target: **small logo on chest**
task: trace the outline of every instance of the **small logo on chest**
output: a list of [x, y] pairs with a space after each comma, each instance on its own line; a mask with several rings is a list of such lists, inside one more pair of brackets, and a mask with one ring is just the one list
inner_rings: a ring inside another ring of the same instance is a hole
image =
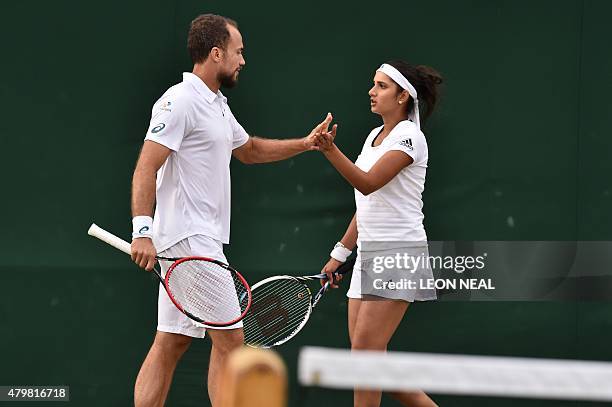
[[168, 102], [163, 103], [161, 107], [160, 106], [160, 110], [162, 110], [170, 112], [172, 111], [171, 106], [172, 105], [171, 101], [166, 101]]

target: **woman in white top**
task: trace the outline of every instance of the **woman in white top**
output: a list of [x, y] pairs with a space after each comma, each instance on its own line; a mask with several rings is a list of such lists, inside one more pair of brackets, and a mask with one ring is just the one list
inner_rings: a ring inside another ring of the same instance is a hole
[[[322, 270], [330, 276], [343, 263], [357, 244], [357, 260], [347, 295], [349, 299], [348, 316], [349, 333], [352, 349], [385, 350], [411, 302], [437, 299], [435, 290], [421, 289], [416, 285], [408, 289], [373, 289], [371, 270], [377, 258], [399, 253], [422, 258], [428, 256], [426, 235], [423, 225], [422, 198], [428, 157], [427, 142], [420, 128], [420, 118], [424, 120], [433, 112], [438, 96], [437, 87], [443, 80], [433, 68], [425, 66], [412, 66], [402, 61], [390, 61], [376, 70], [373, 87], [369, 91], [372, 112], [381, 116], [383, 125], [372, 130], [366, 140], [361, 153], [354, 165], [333, 143], [337, 125], [330, 132], [324, 131], [319, 136], [320, 150], [341, 175], [355, 188], [356, 212], [344, 235], [331, 252], [331, 257]], [[404, 406], [436, 406], [434, 402], [423, 392], [393, 394]], [[381, 391], [356, 391], [354, 395], [354, 407], [370, 407], [380, 405]], [[423, 261], [410, 273], [417, 278], [430, 278], [432, 274], [427, 261]], [[391, 266], [391, 273], [400, 272], [401, 265]], [[419, 106], [424, 112], [419, 115]], [[385, 274], [395, 277], [399, 274]]]

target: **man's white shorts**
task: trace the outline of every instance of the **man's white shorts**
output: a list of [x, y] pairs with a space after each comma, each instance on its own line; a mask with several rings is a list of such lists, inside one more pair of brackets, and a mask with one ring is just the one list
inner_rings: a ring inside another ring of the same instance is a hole
[[[162, 285], [160, 285], [158, 299], [158, 320], [157, 331], [180, 334], [196, 338], [204, 338], [206, 329], [203, 326], [192, 320], [179, 311], [171, 301]], [[158, 255], [165, 257], [179, 257], [198, 256], [207, 257], [227, 263], [227, 260], [223, 252], [223, 246], [221, 242], [207, 236], [201, 235], [194, 235], [182, 240]], [[160, 260], [160, 264], [162, 269], [163, 276], [172, 263], [167, 261]], [[233, 329], [243, 327], [242, 321], [227, 327], [213, 329]]]

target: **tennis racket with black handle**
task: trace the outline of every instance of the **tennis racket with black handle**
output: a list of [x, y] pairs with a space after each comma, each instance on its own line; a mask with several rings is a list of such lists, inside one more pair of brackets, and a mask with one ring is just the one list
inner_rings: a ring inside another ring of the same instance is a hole
[[[299, 276], [280, 275], [267, 278], [257, 283], [252, 286], [253, 304], [243, 321], [244, 327], [245, 343], [252, 347], [269, 348], [281, 345], [297, 335], [306, 324], [312, 312], [328, 289], [331, 283], [327, 281], [313, 297], [312, 292], [306, 283], [310, 281], [324, 281], [328, 279], [325, 273], [315, 275]], [[336, 270], [335, 275], [341, 275], [353, 270], [355, 258], [343, 264]]]
[[[242, 275], [232, 267], [222, 262], [204, 257], [169, 258], [157, 256], [156, 259], [173, 262], [163, 277], [156, 264], [154, 271], [160, 282], [164, 287], [170, 299], [175, 306], [188, 317], [195, 321], [210, 327], [224, 327], [232, 325], [242, 320], [251, 306], [252, 300], [251, 289]], [[88, 234], [97, 238], [127, 254], [131, 254], [131, 245], [127, 242], [94, 224], [88, 229]]]

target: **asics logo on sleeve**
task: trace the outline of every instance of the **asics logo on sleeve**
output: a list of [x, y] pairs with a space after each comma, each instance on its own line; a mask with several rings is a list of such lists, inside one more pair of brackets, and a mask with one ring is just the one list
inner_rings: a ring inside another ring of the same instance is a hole
[[160, 123], [151, 129], [151, 133], [157, 133], [161, 131], [165, 128], [166, 125], [164, 123]]
[[143, 234], [149, 230], [149, 227], [147, 226], [142, 227], [139, 231], [139, 234]]

